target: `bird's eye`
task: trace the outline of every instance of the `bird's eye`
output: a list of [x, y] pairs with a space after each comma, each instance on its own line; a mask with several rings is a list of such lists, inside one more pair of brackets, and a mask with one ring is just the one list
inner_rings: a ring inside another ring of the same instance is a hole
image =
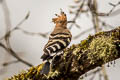
[[63, 21], [59, 21], [59, 23], [63, 23]]

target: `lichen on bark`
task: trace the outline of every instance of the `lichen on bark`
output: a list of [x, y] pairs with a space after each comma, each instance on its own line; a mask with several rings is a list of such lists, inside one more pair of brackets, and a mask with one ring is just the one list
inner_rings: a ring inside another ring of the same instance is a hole
[[41, 64], [35, 67], [33, 67], [29, 69], [25, 72], [21, 73], [10, 78], [7, 80], [76, 80], [83, 74], [97, 67], [102, 67], [100, 66], [111, 61], [115, 60], [120, 57], [120, 27], [119, 27], [115, 29], [110, 31], [100, 32], [94, 35], [89, 35], [87, 39], [83, 40], [78, 44], [73, 44], [70, 48], [66, 48], [63, 52], [63, 54], [62, 54], [53, 60], [54, 65], [52, 67], [51, 65], [51, 70], [48, 75], [42, 75], [40, 74], [40, 70], [41, 70], [44, 64], [44, 63]]

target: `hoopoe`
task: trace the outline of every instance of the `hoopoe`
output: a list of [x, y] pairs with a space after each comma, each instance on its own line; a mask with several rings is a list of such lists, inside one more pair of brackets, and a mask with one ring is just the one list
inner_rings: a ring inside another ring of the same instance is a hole
[[53, 18], [52, 21], [56, 24], [54, 29], [52, 33], [50, 34], [48, 42], [45, 46], [43, 50], [44, 52], [44, 53], [41, 58], [42, 59], [44, 60], [42, 61], [46, 61], [46, 62], [42, 70], [41, 71], [42, 74], [48, 74], [50, 69], [50, 61], [49, 60], [53, 58], [56, 54], [64, 49], [70, 44], [72, 36], [70, 32], [67, 27], [67, 18], [65, 13], [61, 11], [61, 15], [57, 15], [56, 13], [57, 18]]

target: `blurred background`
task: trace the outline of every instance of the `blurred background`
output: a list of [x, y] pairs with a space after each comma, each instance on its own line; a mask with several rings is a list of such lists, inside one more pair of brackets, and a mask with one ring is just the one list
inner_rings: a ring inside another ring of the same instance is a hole
[[[81, 0], [0, 0], [0, 42], [7, 46], [8, 46], [5, 41], [5, 40], [1, 38], [6, 34], [7, 31], [14, 29], [16, 30], [11, 32], [9, 39], [10, 47], [19, 57], [27, 62], [28, 62], [35, 66], [39, 65], [43, 61], [39, 58], [43, 53], [43, 48], [46, 43], [47, 43], [49, 34], [53, 30], [55, 25], [52, 22], [52, 18], [54, 18], [55, 14], [59, 14], [61, 8], [67, 15], [68, 21], [72, 21], [75, 17], [78, 10], [83, 1]], [[104, 31], [113, 29], [118, 26], [120, 26], [120, 8], [119, 3], [118, 3], [120, 0], [96, 0], [97, 2], [98, 8], [98, 12], [104, 13], [108, 13], [112, 8], [115, 8], [111, 13], [109, 16], [100, 16], [100, 24], [99, 31], [102, 30]], [[73, 37], [72, 41], [70, 45], [80, 43], [80, 41], [84, 39], [90, 34], [92, 35], [95, 34], [96, 30], [94, 29], [94, 25], [92, 19], [91, 13], [89, 11], [87, 12], [87, 7], [83, 7], [86, 11], [85, 13], [84, 10], [82, 14], [82, 11], [75, 21], [77, 23], [70, 23], [69, 22], [68, 27], [71, 30]], [[7, 51], [1, 47], [0, 48], [0, 80], [4, 80], [9, 77], [10, 77], [15, 74], [17, 74], [24, 70], [29, 69], [29, 66], [21, 62], [16, 61], [16, 58], [13, 56]], [[119, 59], [115, 61], [115, 64], [111, 64], [108, 66], [111, 66], [107, 68], [108, 64], [105, 65], [108, 78], [108, 80], [120, 80], [120, 59]], [[101, 71], [97, 73], [96, 74], [94, 79], [90, 79], [94, 74], [90, 76], [84, 77], [84, 79], [82, 80], [100, 80], [100, 75], [102, 75], [102, 71]], [[20, 23], [20, 29], [17, 29], [14, 28]], [[26, 14], [28, 17], [28, 13], [29, 15], [28, 19], [25, 20]], [[102, 78], [101, 76], [101, 80], [104, 80], [103, 76]], [[113, 4], [119, 4], [116, 6]], [[20, 22], [23, 21], [22, 24]], [[71, 26], [73, 24], [72, 28]]]

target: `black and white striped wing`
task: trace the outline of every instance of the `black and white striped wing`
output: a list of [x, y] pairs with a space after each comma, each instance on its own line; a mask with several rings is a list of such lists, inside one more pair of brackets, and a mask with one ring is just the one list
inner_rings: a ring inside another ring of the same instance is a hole
[[51, 34], [49, 38], [49, 41], [48, 42], [44, 48], [44, 50], [45, 54], [51, 56], [51, 55], [60, 51], [67, 47], [70, 43], [71, 41], [71, 35], [67, 33], [59, 33], [55, 34]]

